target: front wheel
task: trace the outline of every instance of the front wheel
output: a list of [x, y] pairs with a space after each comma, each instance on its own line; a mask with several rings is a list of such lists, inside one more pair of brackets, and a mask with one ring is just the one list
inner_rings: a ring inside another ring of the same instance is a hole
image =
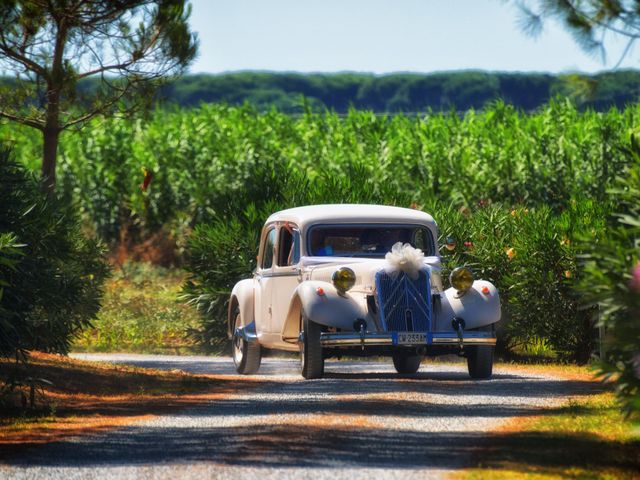
[[301, 320], [302, 341], [300, 343], [301, 367], [301, 374], [306, 379], [312, 379], [321, 378], [324, 373], [324, 360], [322, 348], [320, 341], [321, 330], [321, 326], [317, 324], [308, 318], [303, 313]]
[[494, 346], [480, 345], [476, 346], [466, 347], [468, 370], [470, 376], [474, 379], [487, 379], [491, 377], [492, 373]]
[[233, 358], [236, 369], [237, 372], [241, 374], [255, 374], [259, 369], [261, 361], [261, 348], [259, 342], [249, 342], [234, 332], [241, 326], [241, 318], [239, 310], [237, 310], [234, 326], [234, 331], [232, 341]]
[[412, 374], [417, 372], [419, 368], [422, 359], [421, 355], [411, 355], [400, 353], [393, 353], [393, 363], [396, 370], [399, 374]]

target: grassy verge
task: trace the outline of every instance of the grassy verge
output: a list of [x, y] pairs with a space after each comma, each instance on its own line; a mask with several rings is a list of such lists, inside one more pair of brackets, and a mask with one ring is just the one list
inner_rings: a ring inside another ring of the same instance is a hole
[[[59, 356], [33, 352], [28, 367], [4, 360], [0, 362], [0, 378], [5, 379], [13, 375], [18, 378], [29, 379], [8, 393], [0, 396], [0, 451], [58, 440], [62, 437], [107, 429], [158, 413], [224, 396], [235, 388], [229, 379], [223, 379], [205, 375], [194, 375], [177, 370], [165, 371], [81, 361]], [[30, 380], [37, 385], [34, 407], [30, 407]]]
[[[502, 361], [498, 361], [493, 365], [497, 371], [502, 368], [526, 374], [550, 375], [570, 380], [590, 381], [596, 383], [600, 383], [599, 379], [595, 376], [595, 368], [591, 365], [581, 365], [569, 364], [549, 363], [531, 358], [529, 363], [518, 363]], [[602, 388], [609, 388], [604, 386]]]
[[125, 263], [122, 267], [115, 269], [112, 278], [107, 281], [105, 295], [102, 308], [93, 324], [93, 328], [86, 329], [74, 342], [73, 350], [80, 352], [124, 352], [147, 353], [168, 353], [181, 354], [193, 352], [195, 348], [188, 332], [198, 326], [198, 314], [194, 309], [178, 299], [185, 273], [178, 269], [168, 269], [145, 263]]
[[625, 419], [612, 392], [604, 392], [593, 396], [569, 400], [566, 404], [558, 408], [546, 410], [539, 416], [518, 419], [501, 431], [490, 437], [480, 447], [477, 466], [464, 472], [456, 477], [467, 480], [486, 479], [503, 480], [517, 478], [531, 479], [590, 478], [638, 478], [640, 470], [640, 436], [631, 422]]

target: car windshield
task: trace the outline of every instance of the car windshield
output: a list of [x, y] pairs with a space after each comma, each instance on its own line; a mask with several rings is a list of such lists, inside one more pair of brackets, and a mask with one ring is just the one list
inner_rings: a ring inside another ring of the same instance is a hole
[[422, 250], [426, 256], [435, 254], [435, 248], [433, 238], [430, 231], [425, 226], [409, 225], [395, 225], [382, 224], [378, 225], [349, 226], [333, 225], [316, 225], [309, 230], [307, 249], [309, 256], [364, 257], [383, 258], [396, 242], [409, 243], [414, 247]]

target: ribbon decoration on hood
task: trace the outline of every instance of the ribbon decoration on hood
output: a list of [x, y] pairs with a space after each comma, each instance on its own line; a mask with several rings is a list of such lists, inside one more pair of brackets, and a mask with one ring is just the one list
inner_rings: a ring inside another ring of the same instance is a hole
[[385, 259], [389, 265], [390, 273], [394, 271], [401, 271], [406, 273], [410, 278], [414, 280], [418, 278], [420, 270], [424, 268], [424, 253], [419, 249], [413, 247], [408, 243], [397, 242], [392, 247], [391, 251], [386, 254]]

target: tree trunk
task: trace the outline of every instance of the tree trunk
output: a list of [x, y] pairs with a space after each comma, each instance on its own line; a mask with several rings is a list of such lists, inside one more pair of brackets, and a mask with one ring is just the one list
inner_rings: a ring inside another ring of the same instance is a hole
[[58, 24], [50, 76], [47, 80], [46, 107], [46, 116], [43, 137], [42, 189], [50, 197], [55, 194], [56, 172], [56, 159], [58, 143], [61, 130], [60, 125], [60, 102], [63, 85], [65, 81], [64, 60], [64, 50], [67, 33], [65, 22], [65, 18], [61, 18]]
[[57, 150], [60, 132], [57, 128], [45, 128], [43, 131], [43, 152], [42, 175], [42, 189], [49, 197], [55, 194], [56, 173], [56, 164]]

